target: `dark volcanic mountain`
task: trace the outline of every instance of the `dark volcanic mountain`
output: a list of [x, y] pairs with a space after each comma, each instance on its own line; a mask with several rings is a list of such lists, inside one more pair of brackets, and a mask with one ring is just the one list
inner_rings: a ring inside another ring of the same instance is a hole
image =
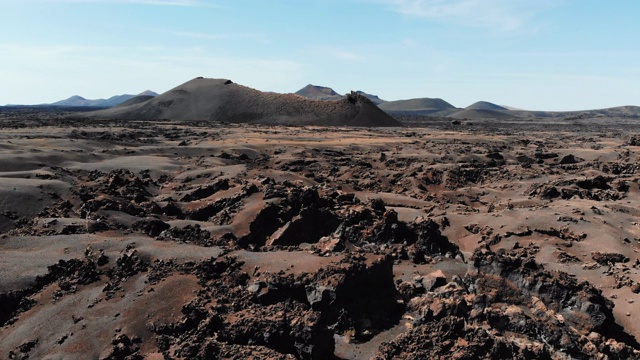
[[339, 100], [331, 101], [320, 101], [309, 99], [293, 94], [281, 94], [264, 92], [233, 83], [229, 80], [196, 78], [148, 101], [136, 104], [93, 112], [85, 115], [95, 118], [105, 119], [109, 118], [149, 120], [167, 119], [174, 120], [210, 120], [235, 123], [253, 123], [311, 125], [366, 126], [400, 126], [401, 124], [376, 106], [371, 100], [354, 92]]

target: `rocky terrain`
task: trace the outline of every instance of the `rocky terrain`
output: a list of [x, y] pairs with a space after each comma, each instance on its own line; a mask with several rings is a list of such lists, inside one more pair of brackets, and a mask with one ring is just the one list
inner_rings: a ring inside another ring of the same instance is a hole
[[367, 359], [482, 358], [501, 359], [640, 359], [640, 324], [636, 310], [640, 295], [639, 161], [640, 139], [634, 119], [578, 119], [570, 121], [476, 120], [472, 122], [421, 117], [421, 127], [374, 128], [225, 124], [215, 121], [118, 121], [21, 110], [2, 114], [0, 125], [0, 359]]

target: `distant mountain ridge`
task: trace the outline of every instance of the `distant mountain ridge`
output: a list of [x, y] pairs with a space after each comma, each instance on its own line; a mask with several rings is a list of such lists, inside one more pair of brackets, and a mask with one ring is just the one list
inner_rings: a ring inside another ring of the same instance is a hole
[[87, 99], [79, 95], [75, 95], [63, 100], [48, 104], [41, 104], [38, 106], [54, 106], [77, 107], [102, 107], [107, 108], [116, 106], [126, 102], [134, 98], [141, 96], [154, 97], [159, 95], [151, 90], [146, 90], [141, 93], [136, 95], [127, 94], [117, 95], [111, 97], [107, 99]]
[[[559, 118], [573, 121], [588, 118], [607, 117], [640, 118], [640, 107], [630, 105], [599, 109], [564, 111], [531, 111], [485, 101], [478, 101], [463, 108], [459, 108], [440, 98], [419, 98], [387, 101], [379, 97], [360, 90], [342, 95], [329, 87], [309, 84], [292, 94], [280, 94], [324, 102], [332, 102], [357, 99], [356, 95], [365, 98], [378, 108], [391, 116], [443, 117], [448, 117], [454, 119], [499, 119], [518, 118], [522, 119], [535, 118]], [[137, 95], [124, 94], [113, 96], [107, 99], [87, 99], [81, 96], [77, 95], [49, 104], [29, 105], [7, 104], [6, 107], [45, 107], [49, 106], [71, 108], [112, 108], [117, 109], [150, 102], [160, 95], [150, 90], [146, 90]], [[303, 106], [294, 111], [295, 117], [304, 112], [313, 108], [314, 115], [304, 115], [309, 119], [301, 122], [324, 123], [326, 119], [318, 112], [327, 111], [331, 112], [329, 108], [318, 104], [313, 106]], [[283, 118], [284, 114], [278, 114], [273, 109], [266, 111], [254, 109], [255, 114], [265, 115], [260, 122], [269, 117], [275, 117], [284, 122]], [[276, 102], [280, 101], [283, 105], [297, 107], [295, 100], [280, 98]], [[265, 106], [270, 107], [271, 103], [267, 100], [267, 95], [253, 96], [265, 102]], [[172, 107], [176, 104], [166, 102], [161, 105]], [[342, 114], [353, 111], [342, 108]], [[172, 117], [181, 117], [176, 114], [171, 114]], [[343, 117], [341, 121], [346, 121], [348, 117]], [[273, 97], [278, 93], [269, 93]], [[362, 105], [369, 111], [368, 105]], [[387, 118], [383, 123], [390, 123]], [[238, 108], [233, 111], [238, 112]]]

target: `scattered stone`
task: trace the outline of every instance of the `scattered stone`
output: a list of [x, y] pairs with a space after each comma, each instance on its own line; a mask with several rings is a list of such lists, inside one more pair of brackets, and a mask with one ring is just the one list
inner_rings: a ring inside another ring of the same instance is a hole
[[426, 291], [434, 291], [435, 289], [445, 285], [447, 283], [446, 276], [441, 269], [433, 272], [422, 278], [422, 282], [423, 286]]
[[569, 154], [565, 156], [560, 160], [560, 164], [565, 165], [572, 164], [576, 164], [580, 162], [582, 160], [580, 160], [573, 155], [571, 154]]
[[612, 264], [628, 262], [630, 258], [628, 258], [622, 254], [616, 253], [611, 253], [593, 252], [592, 255], [592, 259], [601, 265], [608, 265]]

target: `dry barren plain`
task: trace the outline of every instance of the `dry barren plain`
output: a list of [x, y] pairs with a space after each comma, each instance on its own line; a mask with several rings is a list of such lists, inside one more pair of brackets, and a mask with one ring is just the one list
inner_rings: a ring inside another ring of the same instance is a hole
[[636, 135], [637, 121], [608, 119], [538, 122], [531, 120], [450, 124], [449, 120], [432, 119], [417, 127], [376, 129], [335, 127], [246, 126], [203, 122], [66, 120], [11, 113], [0, 120], [0, 359], [268, 359], [585, 358], [640, 358], [640, 282], [638, 252], [640, 241], [640, 137]]

